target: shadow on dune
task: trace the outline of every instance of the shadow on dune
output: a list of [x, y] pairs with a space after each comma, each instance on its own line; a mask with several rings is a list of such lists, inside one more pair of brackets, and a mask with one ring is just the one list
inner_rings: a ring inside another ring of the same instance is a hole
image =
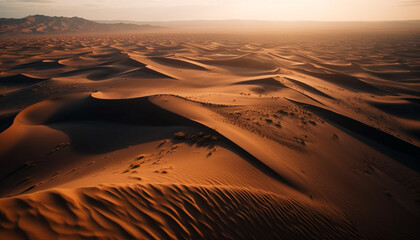
[[53, 124], [69, 122], [95, 121], [100, 122], [107, 122], [125, 124], [145, 125], [154, 126], [182, 126], [189, 125], [196, 126], [191, 121], [180, 116], [160, 108], [149, 101], [147, 97], [136, 98], [132, 99], [100, 99], [90, 96], [84, 96], [71, 102], [50, 116], [45, 123], [48, 124]]
[[15, 113], [5, 114], [1, 114], [0, 117], [0, 134], [8, 128], [13, 124], [13, 121], [17, 114], [17, 112], [13, 112]]
[[390, 81], [408, 83], [420, 83], [420, 73], [418, 70], [416, 71], [397, 72], [393, 71], [374, 71], [364, 70], [367, 72], [372, 75], [376, 76], [380, 78], [385, 79]]
[[296, 85], [307, 91], [311, 93], [316, 94], [320, 96], [325, 97], [329, 99], [334, 99], [334, 98], [315, 88], [300, 81], [289, 78], [285, 78], [289, 81], [290, 81]]
[[165, 57], [152, 57], [151, 60], [155, 61], [155, 62], [163, 64], [174, 67], [181, 68], [191, 69], [196, 70], [201, 70], [205, 71], [209, 70], [205, 68], [196, 64], [191, 63], [186, 61], [176, 59]]
[[[249, 163], [269, 176], [296, 189], [298, 188], [295, 184], [289, 181], [247, 151], [214, 130], [204, 125], [166, 110], [150, 102], [149, 97], [144, 97], [132, 99], [117, 99], [107, 100], [84, 95], [73, 98], [68, 102], [62, 106], [42, 123], [50, 127], [66, 133], [71, 140], [72, 146], [76, 151], [89, 154], [94, 154], [114, 151], [129, 146], [173, 137], [176, 132], [186, 129], [210, 133], [217, 136], [220, 140], [219, 144], [227, 148], [240, 156]], [[31, 120], [30, 113], [28, 119]]]
[[245, 54], [247, 55], [238, 56], [222, 59], [200, 60], [196, 60], [204, 64], [219, 66], [224, 67], [230, 67], [246, 69], [261, 70], [273, 70], [278, 68], [277, 64], [274, 63], [272, 59], [264, 57], [254, 54]]
[[160, 72], [149, 68], [146, 65], [146, 67], [135, 69], [124, 73], [120, 75], [120, 77], [135, 78], [158, 78], [177, 79], [173, 77]]
[[344, 74], [338, 73], [324, 73], [312, 72], [300, 69], [295, 69], [298, 71], [311, 76], [316, 77], [323, 80], [350, 90], [362, 92], [373, 93], [380, 95], [385, 94], [385, 91], [378, 88], [359, 79], [359, 78]]
[[87, 74], [86, 78], [93, 81], [104, 80], [112, 77], [124, 72], [124, 69], [120, 69], [115, 67], [101, 66], [103, 67], [95, 67], [80, 69], [65, 72], [60, 74], [61, 77], [67, 77], [80, 75]]
[[420, 104], [415, 103], [411, 102], [403, 103], [391, 103], [373, 102], [369, 102], [371, 105], [384, 112], [397, 117], [409, 119], [416, 120], [420, 119]]
[[111, 100], [99, 99], [89, 96], [80, 96], [75, 99], [72, 99], [49, 117], [43, 124], [47, 125], [52, 128], [65, 132], [70, 138], [74, 149], [79, 152], [90, 154], [95, 154], [115, 151], [133, 145], [159, 140], [172, 135], [186, 126], [198, 128], [200, 126], [189, 120], [155, 106], [146, 97], [134, 99], [115, 99]]
[[380, 149], [379, 151], [389, 156], [393, 159], [418, 172], [420, 172], [420, 163], [418, 160], [418, 156], [420, 156], [420, 148], [389, 134], [375, 128], [353, 119], [331, 111], [320, 107], [295, 101], [288, 99], [292, 102], [304, 107], [322, 117], [329, 122], [353, 136], [354, 136], [373, 148]]
[[65, 67], [65, 66], [59, 63], [57, 62], [59, 61], [51, 61], [39, 60], [41, 61], [37, 61], [29, 63], [19, 65], [13, 68], [14, 69], [27, 69], [44, 70], [53, 69]]
[[74, 70], [65, 72], [60, 74], [61, 77], [68, 77], [82, 75], [86, 74], [86, 78], [93, 81], [97, 81], [104, 80], [116, 77], [139, 78], [167, 78], [174, 79], [174, 78], [159, 72], [151, 69], [147, 67], [143, 67], [132, 69], [128, 69], [124, 67], [116, 66], [96, 66], [98, 67], [93, 67]]
[[257, 88], [252, 88], [251, 90], [257, 93], [264, 93], [273, 92], [287, 87], [275, 79], [270, 77], [271, 78], [267, 78], [259, 79], [242, 81], [233, 83], [232, 85], [255, 85], [259, 87]]
[[28, 86], [42, 82], [49, 79], [43, 78], [38, 78], [32, 77], [22, 74], [15, 74], [17, 75], [5, 76], [1, 76], [0, 79], [0, 86], [10, 87], [19, 86]]

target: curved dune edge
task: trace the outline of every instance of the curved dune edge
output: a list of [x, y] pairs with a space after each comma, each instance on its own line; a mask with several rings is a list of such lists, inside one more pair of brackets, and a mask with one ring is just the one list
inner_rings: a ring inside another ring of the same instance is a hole
[[230, 187], [172, 185], [135, 185], [133, 186], [103, 186], [64, 190], [51, 190], [0, 200], [0, 235], [8, 239], [54, 239], [57, 235], [71, 239], [88, 238], [142, 239], [359, 239], [360, 236], [352, 224], [343, 214], [321, 204], [310, 202], [302, 202], [272, 193], [255, 190]]
[[14, 86], [31, 85], [42, 82], [48, 80], [48, 78], [40, 78], [32, 76], [29, 74], [16, 74], [12, 75], [4, 76], [0, 75], [0, 86]]
[[392, 135], [351, 118], [318, 106], [312, 105], [289, 99], [287, 99], [294, 103], [302, 106], [310, 110], [334, 124], [348, 131], [352, 134], [356, 134], [370, 141], [366, 143], [376, 147], [380, 146], [385, 147], [382, 152], [391, 156], [396, 156], [395, 159], [410, 168], [418, 172], [420, 171], [420, 166], [416, 157], [420, 155], [420, 148], [412, 144]]
[[417, 239], [420, 234], [420, 181], [418, 156], [420, 152], [420, 93], [417, 46], [420, 40], [401, 35], [352, 36], [347, 33], [341, 36], [287, 36], [282, 33], [265, 36], [186, 34], [105, 35], [16, 39], [0, 41], [1, 64], [0, 81], [0, 239], [135, 239], [358, 239]]
[[[80, 140], [75, 129], [65, 130], [52, 125], [62, 123], [69, 123], [89, 121], [98, 123], [103, 122], [149, 126], [189, 126], [207, 132], [213, 133], [228, 145], [230, 149], [238, 153], [249, 163], [262, 172], [281, 183], [295, 190], [305, 192], [304, 187], [300, 184], [298, 176], [284, 164], [275, 164], [278, 160], [277, 154], [271, 151], [268, 144], [263, 148], [253, 146], [251, 139], [258, 137], [231, 125], [227, 126], [220, 125], [220, 122], [211, 120], [209, 117], [216, 114], [200, 105], [172, 95], [157, 95], [127, 99], [108, 99], [96, 98], [94, 93], [89, 95], [85, 93], [72, 95], [58, 99], [41, 102], [23, 111], [18, 115], [6, 134], [0, 135], [0, 140], [13, 136], [22, 125], [46, 125], [64, 132], [68, 135], [74, 148], [81, 152], [89, 153], [101, 151], [103, 149], [85, 149], [83, 144], [79, 144]], [[167, 98], [176, 104], [182, 102], [176, 107], [165, 104]], [[10, 145], [19, 144], [19, 140], [15, 141], [9, 141]], [[179, 106], [184, 106], [183, 110], [178, 109]], [[143, 114], [132, 114], [141, 112]]]
[[196, 62], [193, 63], [191, 60], [189, 61], [181, 59], [172, 58], [168, 57], [151, 57], [150, 59], [158, 63], [174, 67], [190, 69], [197, 70], [208, 71], [208, 69], [203, 65]]

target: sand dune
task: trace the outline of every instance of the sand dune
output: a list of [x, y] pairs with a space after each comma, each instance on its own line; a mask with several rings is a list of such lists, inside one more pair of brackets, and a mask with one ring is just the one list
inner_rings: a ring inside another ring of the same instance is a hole
[[286, 78], [287, 80], [292, 82], [294, 84], [308, 92], [316, 94], [326, 98], [333, 99], [332, 97], [317, 89], [303, 82], [289, 78]]
[[[395, 150], [398, 152], [394, 154], [396, 159], [402, 162], [407, 165], [412, 169], [416, 171], [420, 171], [420, 166], [416, 158], [420, 155], [420, 148], [393, 136], [350, 118], [322, 108], [313, 105], [303, 104], [302, 105], [316, 113], [320, 116], [347, 130], [349, 130], [351, 134], [356, 134], [370, 140], [376, 142], [374, 143], [382, 145], [387, 148], [382, 150], [382, 152], [385, 153], [391, 150]], [[408, 160], [404, 155], [409, 156]], [[372, 144], [371, 142], [367, 142], [367, 144]], [[301, 103], [295, 102], [299, 104]]]
[[245, 80], [246, 81], [235, 82], [234, 85], [254, 85], [259, 87], [257, 88], [252, 88], [251, 90], [256, 93], [265, 93], [278, 90], [282, 88], [283, 88], [287, 87], [285, 86], [275, 79], [273, 78], [265, 78], [265, 79]]
[[129, 77], [136, 78], [140, 77], [149, 78], [163, 78], [174, 79], [174, 77], [166, 75], [167, 74], [148, 68], [149, 67], [145, 67], [143, 68], [135, 69], [124, 73], [120, 76], [123, 77]]
[[358, 36], [349, 34], [308, 35], [196, 34], [137, 34], [65, 36], [0, 39], [0, 236], [9, 239], [343, 239], [417, 239], [420, 234], [420, 178], [419, 174], [420, 138], [419, 106], [420, 98], [418, 51], [419, 38], [397, 33]]
[[[2, 213], [4, 218], [10, 221], [20, 221], [26, 225], [18, 232], [7, 226], [1, 230], [2, 236], [12, 239], [31, 238], [53, 238], [58, 235], [68, 238], [77, 238], [81, 237], [92, 238], [97, 237], [104, 238], [179, 239], [199, 238], [204, 239], [258, 239], [262, 237], [268, 239], [274, 239], [286, 237], [286, 239], [299, 239], [307, 237], [329, 239], [356, 239], [360, 238], [353, 226], [344, 215], [325, 206], [302, 202], [273, 194], [249, 189], [200, 186], [170, 185], [135, 185], [123, 187], [109, 186], [75, 189], [71, 191], [67, 190], [55, 190], [38, 193], [20, 198], [9, 198], [0, 201], [0, 206], [6, 211]], [[244, 229], [238, 232], [234, 229]], [[300, 228], [303, 224], [306, 228]]]
[[38, 61], [22, 64], [17, 66], [13, 69], [25, 69], [25, 68], [41, 70], [44, 69], [59, 68], [63, 67], [63, 65], [53, 60], [40, 60], [42, 61]]
[[420, 105], [417, 103], [409, 101], [399, 101], [401, 102], [395, 101], [372, 101], [371, 104], [382, 111], [397, 117], [404, 118], [412, 119], [415, 120], [419, 118], [420, 116]]
[[155, 57], [151, 59], [157, 62], [161, 62], [165, 64], [167, 64], [171, 66], [183, 68], [191, 69], [204, 70], [208, 70], [204, 67], [196, 64], [197, 63], [192, 63], [184, 60], [180, 60], [171, 58], [163, 57]]
[[15, 91], [19, 89], [32, 86], [36, 84], [38, 84], [48, 79], [32, 77], [22, 74], [15, 74], [17, 75], [0, 76], [0, 93], [4, 94], [5, 93]]

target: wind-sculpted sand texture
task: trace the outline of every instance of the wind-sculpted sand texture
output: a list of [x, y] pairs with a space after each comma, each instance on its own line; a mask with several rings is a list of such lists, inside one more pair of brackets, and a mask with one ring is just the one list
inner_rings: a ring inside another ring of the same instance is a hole
[[0, 238], [11, 239], [324, 239], [416, 239], [420, 234], [420, 55], [418, 34], [321, 34], [260, 35], [234, 34], [156, 34], [59, 36], [7, 39], [0, 41]]

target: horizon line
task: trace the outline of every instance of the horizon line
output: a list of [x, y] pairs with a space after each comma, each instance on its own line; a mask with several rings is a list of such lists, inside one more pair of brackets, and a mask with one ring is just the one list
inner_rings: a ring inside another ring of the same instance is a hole
[[88, 20], [95, 21], [119, 21], [140, 22], [177, 22], [198, 21], [250, 21], [271, 22], [403, 22], [416, 21], [420, 21], [420, 19], [404, 20], [272, 20], [250, 19], [202, 19], [180, 20], [123, 20], [117, 19], [113, 20], [97, 19], [89, 19], [85, 18]]
[[241, 21], [276, 22], [287, 22], [291, 23], [302, 22], [313, 22], [326, 23], [330, 22], [337, 23], [358, 23], [365, 22], [369, 23], [369, 22], [373, 23], [378, 22], [409, 22], [420, 21], [420, 19], [406, 19], [384, 20], [277, 20], [255, 19], [195, 19], [173, 20], [130, 20], [114, 19], [110, 20], [102, 19], [92, 19], [79, 16], [56, 16], [41, 14], [31, 14], [21, 18], [17, 17], [6, 17], [2, 19], [21, 19], [26, 17], [40, 15], [38, 16], [57, 17], [63, 17], [70, 18], [74, 17], [81, 18], [92, 21], [116, 21], [139, 22], [180, 22], [203, 21]]

